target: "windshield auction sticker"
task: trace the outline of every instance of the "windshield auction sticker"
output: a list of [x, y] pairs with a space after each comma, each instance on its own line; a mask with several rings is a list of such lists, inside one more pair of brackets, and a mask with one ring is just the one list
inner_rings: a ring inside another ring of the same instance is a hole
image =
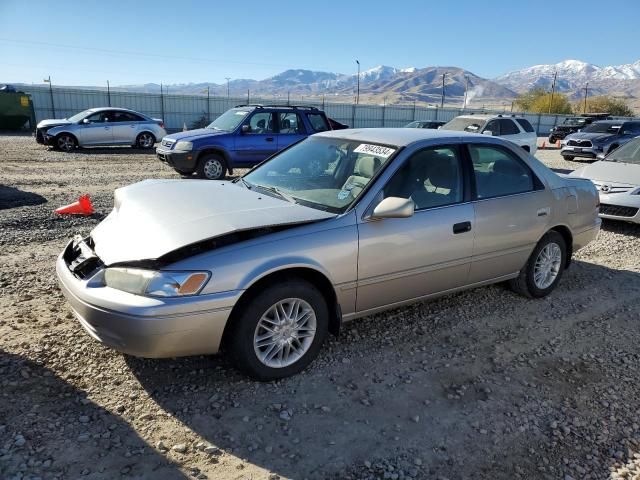
[[355, 147], [354, 152], [357, 153], [367, 154], [383, 158], [387, 158], [391, 156], [396, 150], [392, 148], [377, 145], [367, 144], [360, 144], [356, 149]]

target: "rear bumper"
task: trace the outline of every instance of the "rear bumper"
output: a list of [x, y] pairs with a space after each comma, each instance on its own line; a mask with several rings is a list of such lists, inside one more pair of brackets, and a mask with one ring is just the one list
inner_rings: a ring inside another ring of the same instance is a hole
[[156, 155], [159, 160], [167, 164], [177, 170], [184, 172], [191, 172], [195, 171], [197, 162], [196, 160], [197, 156], [197, 152], [179, 152], [168, 150], [158, 147], [156, 150]]
[[216, 353], [219, 349], [222, 336], [233, 306], [241, 295], [242, 291], [224, 292], [217, 294], [190, 297], [165, 299], [144, 297], [127, 293], [79, 279], [68, 268], [61, 253], [56, 264], [56, 271], [61, 289], [78, 321], [92, 338], [121, 352], [140, 357], [159, 358]]
[[594, 225], [578, 233], [574, 232], [573, 237], [573, 251], [575, 252], [584, 247], [596, 239], [600, 231], [601, 227], [602, 220], [600, 218], [596, 218]]

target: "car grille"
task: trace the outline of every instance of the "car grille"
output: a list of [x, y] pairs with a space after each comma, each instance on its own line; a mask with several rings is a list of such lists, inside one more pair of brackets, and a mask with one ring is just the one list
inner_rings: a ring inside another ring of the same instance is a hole
[[633, 217], [639, 212], [639, 208], [634, 207], [620, 206], [608, 204], [600, 204], [600, 214], [622, 217]]
[[175, 141], [167, 139], [163, 139], [161, 143], [162, 146], [169, 148], [171, 148], [175, 142]]
[[625, 193], [630, 191], [635, 188], [634, 186], [616, 185], [605, 183], [597, 182], [593, 182], [597, 189], [602, 192], [608, 194], [612, 194]]
[[589, 140], [576, 140], [572, 139], [567, 142], [568, 147], [569, 146], [588, 147], [592, 147], [592, 142]]

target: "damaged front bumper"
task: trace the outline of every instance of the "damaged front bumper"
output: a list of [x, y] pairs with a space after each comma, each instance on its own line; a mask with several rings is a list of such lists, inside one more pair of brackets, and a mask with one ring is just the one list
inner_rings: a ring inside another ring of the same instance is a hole
[[140, 357], [157, 358], [216, 353], [219, 349], [224, 329], [232, 310], [243, 291], [234, 291], [174, 298], [156, 298], [137, 295], [107, 287], [102, 280], [105, 267], [91, 254], [92, 249], [86, 242], [75, 240], [69, 243], [57, 260], [56, 271], [61, 289], [81, 325], [94, 339], [121, 352]]

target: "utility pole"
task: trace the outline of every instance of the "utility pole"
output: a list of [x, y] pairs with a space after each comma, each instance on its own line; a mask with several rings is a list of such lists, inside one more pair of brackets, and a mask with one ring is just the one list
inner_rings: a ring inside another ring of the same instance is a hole
[[287, 95], [287, 106], [291, 105], [290, 104], [290, 90], [288, 90]]
[[356, 104], [359, 104], [359, 100], [360, 82], [360, 63], [356, 58], [357, 68], [357, 87], [356, 100]]
[[554, 96], [556, 83], [557, 75], [557, 70], [554, 74], [552, 85], [551, 97], [550, 98], [548, 113], [551, 113]]
[[250, 104], [250, 91], [248, 88], [247, 93], [247, 104]]
[[160, 86], [161, 94], [161, 115], [164, 122], [165, 113], [164, 115], [164, 101], [163, 86], [161, 82]]
[[51, 79], [50, 75], [48, 78], [43, 80], [44, 82], [49, 84], [50, 101], [51, 103], [52, 111], [52, 115], [54, 119], [56, 116], [52, 87]]
[[466, 109], [467, 104], [467, 100], [468, 88], [469, 80], [468, 75], [465, 75], [465, 89], [463, 105], [463, 109]]
[[110, 91], [110, 87], [109, 80], [107, 80], [107, 88], [108, 102], [108, 106], [111, 107]]
[[207, 121], [210, 122], [210, 87], [208, 84], [207, 89]]
[[444, 106], [445, 96], [445, 81], [446, 73], [443, 73], [442, 76], [442, 85], [441, 104], [441, 108], [445, 107]]
[[230, 97], [230, 92], [229, 85], [230, 77], [225, 77], [225, 78], [227, 82], [227, 99], [231, 98]]
[[588, 81], [585, 86], [584, 104], [584, 108], [583, 113], [585, 113], [586, 115], [587, 109], [587, 105], [588, 87]]

